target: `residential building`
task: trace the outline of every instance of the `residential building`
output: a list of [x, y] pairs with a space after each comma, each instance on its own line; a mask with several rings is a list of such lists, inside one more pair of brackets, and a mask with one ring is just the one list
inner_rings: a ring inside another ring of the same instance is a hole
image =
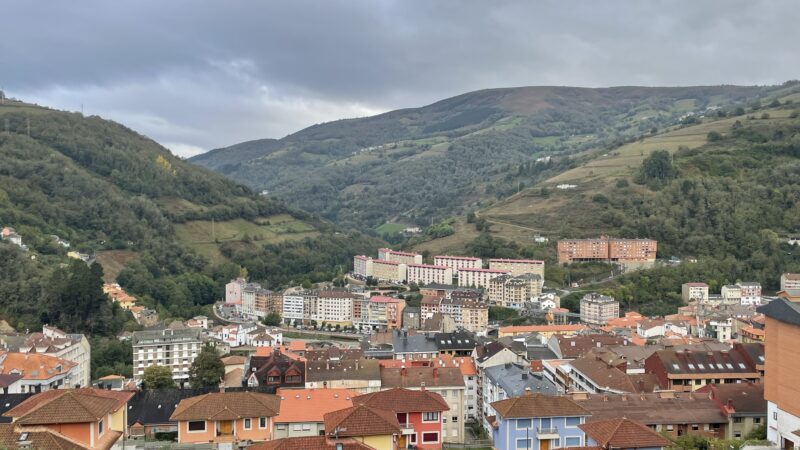
[[397, 448], [403, 448], [413, 447], [420, 449], [440, 449], [445, 438], [444, 434], [447, 428], [444, 424], [450, 414], [450, 406], [439, 394], [427, 389], [415, 390], [400, 388], [393, 388], [386, 390], [358, 396], [353, 399], [354, 405], [363, 405], [377, 410], [390, 411], [395, 414], [401, 428], [401, 433], [397, 440]]
[[429, 318], [433, 316], [433, 314], [440, 313], [440, 307], [441, 303], [445, 297], [444, 295], [440, 296], [436, 295], [423, 295], [420, 303], [421, 313], [425, 319]]
[[240, 277], [240, 278], [235, 279], [226, 284], [225, 289], [225, 304], [241, 305], [242, 299], [242, 290], [247, 283], [244, 278]]
[[256, 290], [255, 294], [254, 303], [255, 314], [260, 317], [264, 317], [270, 314], [276, 314], [281, 315], [283, 311], [283, 294], [276, 292], [261, 288]]
[[510, 271], [475, 268], [463, 268], [458, 270], [458, 285], [464, 287], [468, 287], [485, 288], [489, 286], [490, 280], [498, 276], [510, 274]]
[[796, 290], [800, 290], [800, 273], [782, 273], [780, 280], [780, 291]]
[[170, 329], [133, 332], [132, 342], [133, 351], [133, 371], [134, 379], [137, 383], [141, 382], [145, 368], [155, 365], [165, 366], [171, 369], [174, 379], [178, 384], [188, 381], [190, 367], [202, 347], [201, 334], [203, 330], [191, 328], [183, 329]]
[[560, 264], [585, 261], [602, 261], [638, 265], [642, 264], [647, 265], [655, 262], [657, 250], [657, 241], [649, 239], [616, 239], [604, 237], [593, 239], [581, 239], [559, 240], [557, 245], [558, 259]]
[[402, 328], [409, 330], [415, 330], [420, 329], [422, 324], [421, 315], [421, 311], [420, 307], [408, 307], [408, 306], [403, 309], [402, 322]]
[[439, 283], [443, 284], [452, 282], [453, 278], [453, 269], [447, 266], [442, 266], [423, 264], [409, 264], [407, 267], [407, 283], [415, 283], [419, 285], [434, 283]]
[[518, 363], [523, 364], [527, 361], [502, 343], [497, 341], [493, 341], [486, 344], [477, 345], [473, 351], [472, 356], [477, 373], [477, 388], [476, 393], [478, 414], [482, 416], [486, 408], [483, 401], [484, 393], [484, 389], [487, 384], [486, 376], [486, 370], [490, 367], [501, 365], [508, 363]]
[[488, 417], [497, 415], [492, 406], [494, 402], [523, 395], [529, 392], [550, 395], [558, 395], [558, 388], [540, 373], [534, 373], [527, 364], [515, 363], [506, 363], [485, 368], [485, 384], [482, 390], [482, 401], [483, 409], [481, 416], [484, 428], [491, 431], [491, 427], [487, 420]]
[[524, 334], [537, 333], [545, 340], [556, 334], [569, 335], [573, 335], [589, 329], [586, 325], [580, 324], [566, 324], [562, 325], [532, 325], [512, 326], [500, 327], [499, 330], [498, 337], [513, 336]]
[[494, 446], [497, 450], [515, 450], [520, 449], [547, 450], [563, 447], [580, 447], [586, 445], [585, 435], [578, 425], [584, 424], [591, 413], [570, 398], [562, 396], [553, 396], [536, 393], [527, 393], [521, 396], [502, 400], [492, 403], [491, 407], [496, 411], [496, 416], [489, 418]]
[[23, 387], [22, 383], [23, 375], [20, 373], [16, 373], [14, 374], [0, 374], [0, 395], [13, 394], [23, 394]]
[[473, 269], [478, 269], [484, 267], [481, 258], [471, 257], [437, 255], [439, 256], [434, 256], [434, 265], [439, 266], [446, 266], [452, 268], [455, 274], [457, 275], [459, 270], [466, 268]]
[[302, 294], [284, 294], [282, 300], [282, 310], [283, 308], [282, 318], [285, 323], [290, 325], [303, 322], [304, 316], [304, 309], [305, 299]]
[[612, 297], [593, 292], [582, 296], [580, 303], [580, 310], [581, 322], [593, 325], [606, 325], [609, 320], [619, 318], [619, 303]]
[[365, 329], [385, 328], [392, 329], [398, 329], [402, 327], [402, 316], [405, 303], [403, 299], [381, 296], [375, 296], [368, 299], [353, 298], [353, 325]]
[[[440, 349], [438, 342], [436, 333], [419, 333], [411, 331], [407, 331], [393, 330], [389, 336], [390, 340], [386, 342], [391, 344], [393, 353], [392, 357], [397, 360], [410, 359], [430, 359], [439, 355]], [[375, 340], [380, 337], [374, 336]]]
[[407, 265], [416, 264], [422, 264], [423, 259], [421, 254], [408, 252], [397, 251], [386, 248], [382, 248], [378, 250], [378, 260], [391, 261]]
[[647, 339], [661, 337], [669, 335], [673, 335], [686, 336], [690, 335], [691, 330], [691, 326], [688, 322], [679, 320], [649, 319], [645, 319], [637, 323], [636, 333], [640, 336]]
[[324, 388], [322, 389], [278, 389], [276, 394], [280, 399], [280, 413], [273, 419], [274, 425], [273, 439], [307, 436], [318, 436], [324, 433], [324, 415], [331, 412], [351, 407], [353, 406], [353, 398], [359, 395], [356, 391], [336, 388]]
[[705, 337], [712, 338], [724, 343], [728, 342], [732, 339], [733, 327], [733, 318], [722, 314], [720, 314], [707, 318], [706, 323], [706, 329], [704, 335]]
[[75, 368], [64, 382], [65, 386], [72, 387], [91, 387], [91, 346], [85, 335], [67, 333], [55, 327], [44, 325], [41, 332], [35, 332], [24, 336], [24, 341], [14, 348], [17, 352], [28, 354], [40, 354], [59, 358], [76, 364]]
[[512, 276], [509, 274], [498, 276], [490, 279], [487, 289], [490, 303], [501, 306], [517, 309], [522, 309], [532, 298], [541, 294], [542, 278], [536, 274], [526, 274], [518, 276]]
[[360, 278], [365, 279], [372, 276], [372, 258], [368, 257], [364, 255], [355, 255], [354, 258], [354, 265], [353, 274]]
[[694, 301], [701, 303], [708, 301], [709, 297], [709, 287], [706, 283], [700, 282], [691, 282], [682, 284], [681, 294], [682, 292], [682, 300], [686, 303]]
[[695, 392], [700, 393], [708, 393], [711, 399], [728, 419], [724, 439], [740, 439], [749, 435], [754, 429], [767, 423], [768, 405], [764, 397], [764, 384], [742, 383], [732, 383], [734, 384], [707, 385]]
[[695, 391], [708, 384], [738, 383], [746, 381], [755, 382], [760, 382], [761, 376], [750, 355], [741, 347], [735, 347], [729, 351], [660, 350], [653, 353], [645, 362], [645, 372], [656, 376], [660, 389], [687, 392]]
[[305, 362], [302, 357], [295, 355], [290, 352], [276, 349], [266, 356], [255, 355], [250, 358], [250, 373], [246, 376], [247, 386], [251, 387], [262, 386], [269, 386], [285, 388], [301, 388], [305, 386]]
[[104, 283], [102, 288], [104, 293], [110, 297], [112, 301], [119, 305], [123, 309], [128, 310], [136, 305], [136, 298], [130, 295], [122, 289], [120, 285], [116, 283]]
[[592, 394], [583, 392], [570, 394], [571, 398], [590, 413], [591, 417], [587, 422], [611, 420], [623, 417], [640, 423], [672, 439], [685, 435], [699, 435], [707, 437], [721, 438], [725, 436], [728, 420], [713, 400], [707, 395], [685, 392], [661, 391], [663, 392], [631, 394]]
[[0, 375], [22, 375], [14, 390], [19, 389], [21, 393], [38, 393], [56, 389], [73, 388], [73, 385], [68, 384], [70, 380], [80, 380], [76, 363], [52, 356], [38, 354], [0, 351]]
[[324, 290], [319, 292], [316, 304], [316, 311], [312, 313], [312, 319], [320, 323], [324, 322], [334, 325], [348, 326], [352, 325], [353, 317], [353, 299], [360, 297], [345, 290]]
[[721, 295], [724, 303], [738, 304], [742, 302], [742, 290], [741, 286], [737, 285], [724, 285], [721, 289]]
[[405, 282], [407, 274], [407, 265], [396, 261], [382, 260], [372, 260], [372, 277], [378, 280], [399, 283]]
[[653, 392], [658, 386], [658, 382], [655, 376], [651, 374], [627, 374], [627, 363], [624, 359], [610, 353], [594, 353], [594, 352], [558, 366], [557, 370], [563, 371], [565, 375], [557, 377], [557, 379], [569, 379], [569, 385], [563, 386], [564, 391], [573, 392], [580, 391], [594, 393], [632, 393]]
[[434, 334], [434, 341], [438, 348], [439, 355], [462, 356], [469, 356], [472, 352], [477, 344], [472, 333], [464, 331], [458, 331], [449, 333], [438, 333]]
[[485, 334], [488, 327], [488, 315], [489, 309], [487, 303], [471, 300], [469, 301], [463, 301], [461, 305], [461, 321], [457, 325], [470, 332], [478, 334]]
[[465, 438], [464, 429], [464, 404], [465, 386], [463, 377], [459, 368], [449, 367], [412, 366], [405, 368], [381, 368], [381, 385], [383, 389], [390, 388], [402, 388], [414, 390], [426, 390], [440, 395], [449, 407], [445, 416], [441, 418], [442, 426], [441, 442], [463, 443]]
[[765, 362], [764, 398], [768, 401], [768, 416], [767, 439], [782, 448], [793, 448], [800, 445], [800, 437], [794, 431], [800, 429], [800, 386], [797, 382], [798, 373], [800, 373], [800, 304], [780, 297], [757, 309], [765, 315]]
[[[8, 411], [3, 415], [12, 418], [13, 423], [1, 427], [11, 427], [0, 431], [0, 445], [8, 445], [8, 433], [13, 432], [18, 440], [6, 448], [35, 448], [39, 449], [58, 448], [104, 450], [112, 448], [122, 436], [127, 435], [127, 404], [134, 393], [128, 392], [88, 388], [52, 390], [32, 396]], [[49, 444], [43, 443], [50, 440]]]
[[274, 420], [280, 410], [280, 397], [275, 395], [251, 392], [216, 392], [182, 400], [177, 406], [170, 419], [178, 422], [178, 444], [203, 443], [235, 443], [241, 441], [266, 441], [271, 439]]
[[741, 305], [760, 305], [761, 303], [762, 289], [760, 283], [756, 282], [743, 282], [738, 284], [741, 288]]
[[539, 275], [543, 280], [545, 275], [545, 263], [541, 260], [508, 259], [494, 258], [496, 259], [489, 259], [489, 269], [498, 270], [509, 271], [512, 276], [516, 277], [525, 274], [534, 274]]
[[625, 345], [629, 345], [630, 343], [627, 337], [607, 334], [592, 333], [588, 334], [574, 334], [570, 335], [558, 334], [553, 335], [547, 340], [547, 345], [554, 354], [556, 359], [574, 359], [602, 347]]
[[305, 389], [320, 389], [324, 388], [335, 389], [348, 389], [363, 394], [378, 391], [381, 387], [381, 377], [379, 361], [375, 359], [367, 359], [362, 357], [357, 359], [346, 359], [336, 360], [326, 359], [306, 362], [306, 374]]
[[344, 438], [349, 438], [362, 443], [375, 450], [395, 450], [403, 430], [394, 412], [374, 408], [364, 405], [357, 405], [352, 407], [324, 414], [325, 436], [331, 439], [338, 440]]
[[626, 418], [618, 418], [580, 424], [579, 428], [586, 434], [586, 446], [595, 446], [602, 450], [660, 450], [671, 445], [671, 442], [645, 425]]

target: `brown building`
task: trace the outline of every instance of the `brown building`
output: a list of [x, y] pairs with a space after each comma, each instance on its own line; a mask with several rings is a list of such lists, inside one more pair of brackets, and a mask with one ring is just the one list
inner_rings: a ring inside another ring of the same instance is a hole
[[657, 241], [649, 239], [617, 239], [604, 237], [593, 239], [581, 239], [559, 240], [557, 244], [559, 263], [567, 263], [585, 261], [597, 261], [616, 262], [624, 264], [634, 264], [653, 263], [656, 257], [657, 247]]
[[258, 289], [255, 293], [255, 310], [263, 313], [266, 315], [274, 313], [275, 314], [281, 315], [283, 311], [283, 294], [264, 289]]
[[745, 437], [757, 427], [767, 423], [767, 402], [764, 398], [764, 384], [734, 383], [722, 385], [707, 385], [696, 392], [701, 393], [708, 393], [710, 397], [728, 419], [728, 424], [725, 439], [737, 439]]
[[753, 382], [761, 382], [761, 375], [753, 359], [753, 354], [748, 351], [763, 352], [763, 349], [752, 349], [746, 346], [760, 346], [760, 344], [740, 344], [729, 351], [663, 350], [657, 351], [645, 360], [645, 372], [655, 375], [661, 388], [665, 390], [673, 390], [681, 392], [689, 392], [697, 390], [708, 384], [726, 384], [746, 381]]

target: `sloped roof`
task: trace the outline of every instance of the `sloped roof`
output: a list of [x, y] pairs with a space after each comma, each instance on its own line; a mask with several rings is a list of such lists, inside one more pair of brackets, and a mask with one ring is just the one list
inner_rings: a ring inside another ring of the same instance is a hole
[[12, 352], [6, 352], [0, 351], [0, 373], [8, 374], [14, 371], [21, 373], [25, 380], [44, 380], [67, 373], [78, 364], [76, 363], [52, 356], [41, 354], [31, 353], [31, 354]]
[[[88, 450], [89, 447], [83, 445], [56, 432], [45, 427], [27, 427], [23, 430], [27, 435], [27, 440], [30, 444], [30, 448], [38, 450]], [[14, 424], [0, 424], [0, 447], [10, 449], [19, 447], [22, 430]]]
[[575, 401], [590, 412], [591, 416], [586, 421], [590, 422], [617, 418], [623, 416], [647, 425], [668, 424], [699, 424], [728, 423], [727, 419], [713, 400], [709, 399], [707, 394], [664, 392], [660, 393], [628, 394], [579, 394], [586, 398], [576, 398]]
[[556, 395], [558, 391], [557, 387], [551, 381], [539, 374], [535, 374], [526, 366], [519, 364], [513, 364], [509, 363], [489, 367], [485, 369], [485, 376], [495, 384], [502, 388], [506, 396], [511, 397], [522, 395], [529, 389], [531, 393], [543, 393], [552, 395]]
[[600, 445], [606, 448], [629, 448], [662, 447], [669, 445], [669, 441], [646, 426], [640, 423], [624, 418], [617, 418], [615, 419], [579, 424], [579, 428]]
[[465, 386], [463, 376], [459, 368], [451, 367], [425, 367], [413, 366], [405, 369], [385, 368], [380, 369], [381, 384], [385, 387], [421, 387], [423, 382], [428, 387], [460, 387]]
[[511, 418], [550, 417], [559, 416], [587, 416], [591, 414], [590, 412], [568, 397], [546, 395], [537, 393], [533, 393], [490, 403], [498, 415], [506, 419]]
[[3, 415], [15, 418], [15, 423], [29, 425], [40, 425], [64, 423], [81, 423], [98, 421], [105, 415], [115, 411], [127, 404], [128, 400], [133, 396], [133, 392], [114, 391], [90, 388], [82, 388], [80, 389], [62, 389], [52, 390], [33, 396], [7, 412]]
[[281, 398], [281, 411], [275, 419], [275, 423], [323, 422], [324, 414], [353, 406], [353, 398], [358, 396], [358, 392], [347, 389], [325, 388], [327, 389], [279, 389], [276, 394]]
[[641, 380], [643, 383], [637, 386], [632, 378], [624, 371], [615, 366], [620, 361], [611, 361], [607, 359], [602, 359], [603, 356], [598, 355], [596, 356], [587, 356], [576, 359], [569, 363], [574, 369], [578, 371], [595, 384], [600, 387], [615, 391], [635, 393], [636, 392], [652, 392], [653, 388], [653, 382], [647, 383], [647, 377], [638, 377], [637, 381]]
[[358, 405], [348, 408], [328, 413], [324, 415], [325, 434], [329, 436], [344, 437], [387, 435], [396, 434], [400, 432], [400, 425], [394, 412], [381, 410], [362, 405]]
[[387, 390], [370, 393], [358, 396], [352, 400], [354, 404], [361, 404], [378, 409], [392, 411], [396, 413], [446, 411], [450, 409], [440, 394], [425, 390], [412, 390], [401, 388], [393, 388]]
[[785, 298], [781, 297], [757, 308], [758, 312], [763, 314], [767, 317], [783, 322], [795, 325], [800, 327], [800, 303], [792, 302]]
[[247, 448], [250, 450], [316, 450], [337, 449], [336, 444], [342, 444], [341, 450], [375, 450], [371, 446], [364, 444], [353, 439], [338, 439], [334, 440], [324, 436], [307, 436], [303, 437], [282, 438], [272, 441], [257, 443]]
[[274, 395], [249, 392], [221, 392], [207, 394], [182, 400], [169, 419], [178, 421], [187, 420], [204, 420], [208, 419], [223, 420], [232, 420], [245, 417], [255, 417], [274, 416], [278, 414], [280, 409], [280, 398]]

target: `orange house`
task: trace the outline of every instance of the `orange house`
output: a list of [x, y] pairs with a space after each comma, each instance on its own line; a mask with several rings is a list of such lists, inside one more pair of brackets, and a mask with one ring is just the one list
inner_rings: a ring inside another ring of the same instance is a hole
[[178, 422], [178, 443], [211, 443], [236, 442], [244, 440], [257, 441], [271, 440], [274, 418], [280, 412], [280, 398], [275, 395], [250, 392], [217, 392], [181, 400], [170, 419]]
[[133, 396], [132, 392], [113, 391], [89, 388], [75, 389], [52, 390], [33, 396], [5, 413], [4, 416], [11, 417], [15, 432], [23, 434], [27, 432], [47, 432], [54, 438], [68, 441], [86, 448], [104, 450], [111, 448], [127, 430], [127, 402]]

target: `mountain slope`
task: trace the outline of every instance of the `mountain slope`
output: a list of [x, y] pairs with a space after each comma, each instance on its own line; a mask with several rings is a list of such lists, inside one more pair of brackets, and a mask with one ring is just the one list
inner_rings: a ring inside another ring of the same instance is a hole
[[[46, 294], [49, 278], [66, 262], [68, 249], [97, 254], [100, 262], [112, 261], [119, 281], [140, 298], [145, 305], [158, 309], [164, 317], [180, 317], [205, 312], [208, 304], [220, 297], [222, 283], [239, 273], [239, 265], [249, 269], [253, 278], [275, 288], [290, 282], [330, 280], [336, 269], [324, 266], [330, 261], [346, 265], [355, 253], [369, 252], [382, 243], [354, 233], [337, 233], [332, 225], [251, 191], [219, 175], [181, 160], [153, 141], [113, 122], [7, 100], [0, 109], [0, 227], [13, 227], [31, 250], [26, 254], [4, 240], [2, 251], [16, 255], [14, 260], [36, 257], [35, 263], [27, 263], [26, 278], [12, 283], [0, 279], [0, 318], [30, 326], [44, 320], [50, 298]], [[302, 255], [272, 274], [264, 261], [244, 260], [249, 253], [266, 249], [279, 263], [284, 256]], [[319, 242], [336, 242], [339, 248], [333, 254]], [[69, 241], [70, 249], [61, 248], [52, 235]], [[308, 248], [321, 249], [322, 255], [309, 255]]]
[[[277, 141], [256, 141], [194, 157], [190, 161], [206, 166], [257, 189], [265, 189], [288, 203], [342, 224], [371, 229], [389, 221], [426, 225], [445, 217], [462, 213], [508, 195], [578, 164], [569, 155], [628, 139], [677, 122], [687, 113], [704, 111], [709, 106], [745, 103], [754, 98], [767, 95], [774, 87], [712, 86], [708, 87], [664, 88], [624, 87], [597, 89], [558, 87], [530, 87], [486, 90], [464, 94], [423, 107], [394, 111], [369, 118], [342, 120], [313, 126]], [[551, 160], [536, 160], [551, 155]]]

